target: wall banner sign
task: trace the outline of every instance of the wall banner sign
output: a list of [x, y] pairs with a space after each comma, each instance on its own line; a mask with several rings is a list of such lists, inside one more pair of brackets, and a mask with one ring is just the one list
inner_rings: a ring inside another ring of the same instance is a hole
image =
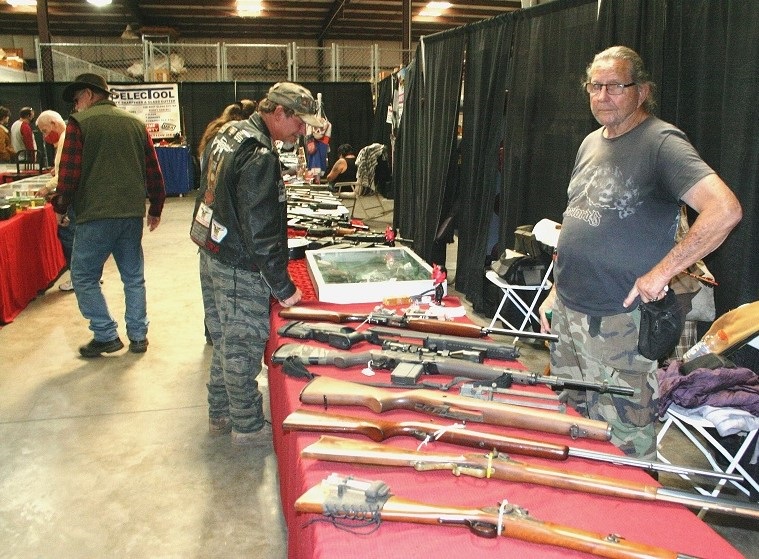
[[182, 134], [178, 92], [178, 84], [142, 84], [138, 85], [110, 85], [113, 100], [117, 106], [140, 117], [145, 121], [147, 129], [153, 139], [172, 138], [177, 134]]

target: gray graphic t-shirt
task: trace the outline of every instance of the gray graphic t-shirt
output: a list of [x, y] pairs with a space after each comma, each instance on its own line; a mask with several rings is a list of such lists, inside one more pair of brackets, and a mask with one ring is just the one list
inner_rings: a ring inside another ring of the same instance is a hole
[[714, 171], [701, 159], [682, 131], [654, 117], [650, 117], [630, 132], [613, 139], [603, 138], [603, 127], [588, 135], [579, 149], [568, 190], [568, 205], [564, 215], [555, 271], [559, 296], [569, 308], [595, 316], [606, 316], [629, 311], [621, 305], [637, 278], [650, 270], [673, 246], [679, 215], [679, 199], [697, 182]]

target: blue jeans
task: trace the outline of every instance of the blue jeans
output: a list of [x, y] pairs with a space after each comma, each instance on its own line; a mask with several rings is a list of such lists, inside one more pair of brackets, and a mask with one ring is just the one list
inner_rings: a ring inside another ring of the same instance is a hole
[[72, 252], [71, 277], [80, 310], [83, 316], [90, 321], [90, 328], [93, 332], [95, 340], [102, 342], [110, 341], [118, 337], [117, 324], [109, 312], [100, 284], [105, 262], [112, 254], [124, 285], [125, 301], [125, 319], [129, 340], [140, 341], [146, 339], [148, 326], [146, 307], [146, 292], [144, 276], [144, 258], [141, 244], [144, 220], [140, 218], [104, 219], [77, 224]]

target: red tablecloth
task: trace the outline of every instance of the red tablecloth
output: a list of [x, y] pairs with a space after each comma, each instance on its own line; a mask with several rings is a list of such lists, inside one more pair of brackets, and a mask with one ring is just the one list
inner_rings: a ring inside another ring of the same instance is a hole
[[44, 208], [24, 210], [8, 220], [0, 221], [0, 322], [5, 323], [11, 322], [29, 303], [57, 277], [65, 264], [60, 242], [57, 237], [57, 224], [55, 215], [51, 206], [47, 204]]
[[[325, 522], [307, 523], [316, 515], [295, 514], [293, 503], [300, 495], [333, 472], [365, 479], [385, 481], [396, 496], [424, 502], [477, 507], [494, 506], [504, 499], [524, 507], [537, 519], [604, 534], [618, 534], [629, 540], [648, 544], [699, 557], [721, 559], [742, 557], [735, 549], [685, 507], [663, 502], [645, 502], [597, 496], [533, 485], [455, 476], [445, 471], [418, 473], [410, 468], [391, 468], [323, 462], [300, 458], [300, 450], [318, 439], [319, 434], [298, 432], [284, 433], [280, 425], [288, 414], [298, 408], [317, 409], [322, 407], [299, 404], [299, 394], [307, 381], [285, 376], [280, 367], [268, 362], [274, 441], [278, 459], [282, 504], [289, 531], [289, 559], [358, 557], [372, 559], [418, 557], [439, 559], [473, 557], [479, 559], [512, 557], [550, 559], [587, 558], [585, 554], [564, 549], [505, 538], [485, 539], [476, 536], [461, 526], [431, 526], [386, 522], [371, 534], [361, 535], [341, 530]], [[649, 485], [658, 485], [647, 474], [635, 468], [621, 467], [575, 458], [560, 462], [515, 456], [518, 461], [628, 480]], [[527, 437], [610, 453], [619, 453], [611, 443], [586, 440], [572, 441], [565, 437], [476, 424], [475, 428], [515, 436]], [[360, 370], [315, 366], [313, 372], [347, 380], [366, 381]], [[454, 422], [404, 411], [391, 411], [381, 414], [380, 419], [395, 421], [414, 419], [449, 425]], [[280, 345], [294, 340], [279, 337], [276, 331], [285, 321], [278, 317], [279, 305], [274, 303], [272, 310], [272, 332], [266, 358]], [[311, 301], [308, 306], [345, 312], [368, 312], [373, 305], [332, 305]], [[363, 408], [331, 406], [330, 413], [372, 417], [373, 413]], [[386, 443], [416, 449], [418, 441], [397, 436]], [[433, 448], [442, 452], [458, 453], [471, 451], [437, 442]], [[372, 382], [389, 382], [389, 373], [379, 372]], [[368, 347], [356, 347], [356, 351], [365, 351]]]

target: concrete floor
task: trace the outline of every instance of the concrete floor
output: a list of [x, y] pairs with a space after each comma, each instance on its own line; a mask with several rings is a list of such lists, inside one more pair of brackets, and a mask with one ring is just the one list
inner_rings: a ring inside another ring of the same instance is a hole
[[[71, 293], [60, 292], [57, 286], [68, 274], [28, 306], [15, 321], [0, 331], [0, 558], [62, 557], [69, 558], [117, 557], [202, 558], [215, 556], [275, 559], [286, 557], [286, 532], [279, 503], [276, 458], [271, 448], [235, 448], [226, 437], [211, 437], [207, 432], [206, 379], [211, 352], [204, 339], [196, 251], [188, 236], [193, 197], [168, 199], [160, 228], [144, 237], [150, 328], [148, 353], [138, 355], [123, 351], [90, 361], [79, 357], [78, 348], [92, 337]], [[759, 530], [746, 521], [708, 515], [707, 519], [748, 558], [759, 558]], [[122, 287], [115, 265], [109, 260], [103, 277], [105, 294], [124, 340]], [[543, 370], [548, 358], [547, 350], [522, 345], [522, 360], [532, 370]], [[690, 461], [688, 449], [674, 446], [670, 452]], [[455, 245], [451, 245], [448, 268], [455, 276]], [[677, 478], [661, 476], [670, 487], [681, 481]], [[469, 314], [478, 323], [487, 319]]]

